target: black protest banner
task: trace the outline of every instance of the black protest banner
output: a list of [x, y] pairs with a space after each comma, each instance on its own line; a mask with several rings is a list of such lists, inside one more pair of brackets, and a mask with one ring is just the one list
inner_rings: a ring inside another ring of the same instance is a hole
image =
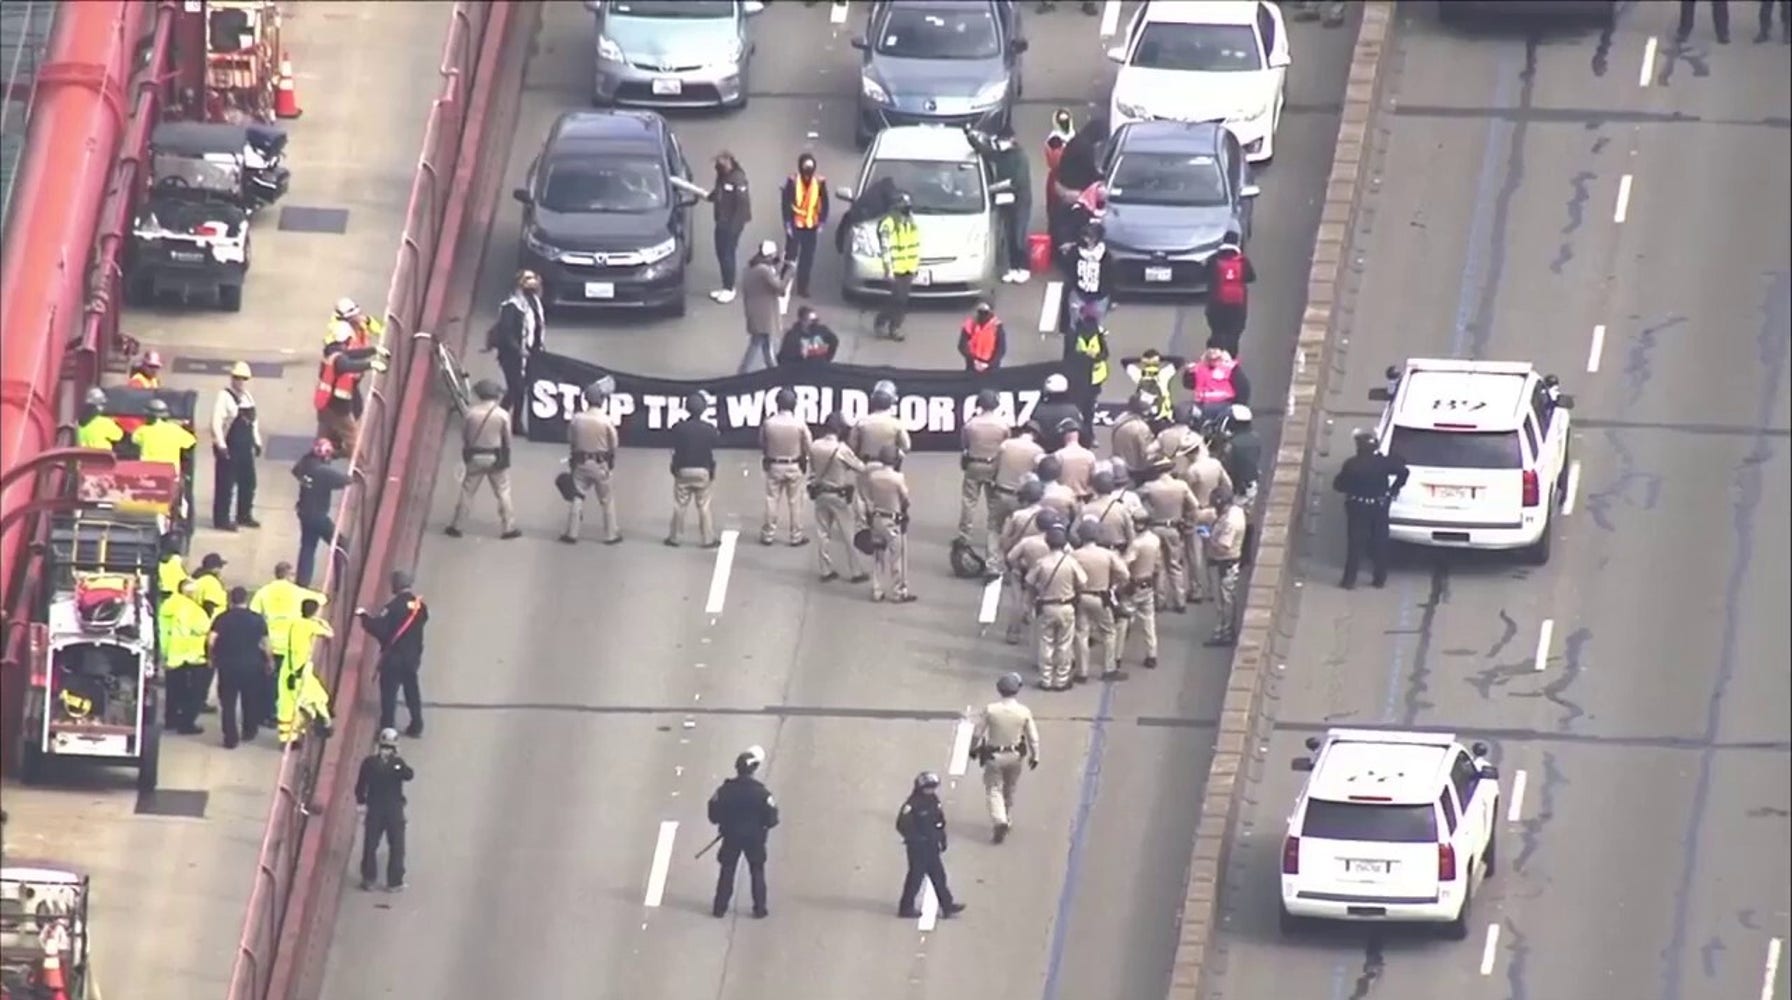
[[[790, 387], [797, 396], [796, 414], [810, 425], [819, 425], [830, 413], [839, 412], [852, 422], [867, 412], [870, 392], [880, 379], [895, 382], [899, 396], [897, 411], [918, 450], [955, 451], [960, 448], [959, 430], [974, 411], [974, 399], [983, 388], [997, 390], [1004, 414], [1017, 422], [1028, 419], [1041, 397], [1044, 380], [1060, 370], [1055, 363], [1000, 368], [989, 373], [840, 365], [772, 369], [705, 380], [683, 380], [648, 377], [613, 370], [574, 358], [545, 352], [532, 358], [529, 374], [527, 437], [532, 441], [565, 442], [569, 416], [585, 408], [582, 389], [606, 375], [616, 382], [607, 405], [625, 447], [668, 447], [670, 427], [688, 414], [685, 401], [693, 392], [704, 391], [713, 401], [702, 417], [719, 427], [724, 448], [758, 448], [758, 426], [774, 411], [777, 390]], [[1099, 413], [1095, 422], [1106, 423], [1107, 413]]]

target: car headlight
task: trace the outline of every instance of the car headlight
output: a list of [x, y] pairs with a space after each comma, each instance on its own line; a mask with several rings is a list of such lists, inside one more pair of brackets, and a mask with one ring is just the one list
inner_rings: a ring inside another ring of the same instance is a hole
[[864, 96], [874, 102], [881, 104], [887, 104], [891, 102], [888, 92], [875, 80], [869, 76], [861, 76], [861, 91]]
[[972, 98], [973, 105], [980, 106], [995, 104], [1004, 98], [1008, 89], [1008, 81], [1003, 79], [985, 86], [978, 91]]
[[869, 258], [877, 258], [881, 256], [881, 248], [870, 230], [866, 227], [858, 227], [853, 230], [851, 252], [854, 257]]
[[1116, 99], [1114, 103], [1116, 109], [1120, 115], [1130, 118], [1143, 118], [1148, 117], [1143, 105], [1130, 103], [1126, 101]]
[[625, 61], [625, 56], [619, 45], [607, 36], [600, 35], [598, 39], [598, 54], [601, 59], [616, 62]]
[[558, 261], [561, 254], [560, 249], [542, 240], [537, 232], [533, 230], [524, 230], [524, 243], [529, 251], [549, 261]]
[[669, 238], [663, 242], [639, 251], [644, 263], [652, 265], [659, 262], [671, 256], [678, 250], [677, 238]]

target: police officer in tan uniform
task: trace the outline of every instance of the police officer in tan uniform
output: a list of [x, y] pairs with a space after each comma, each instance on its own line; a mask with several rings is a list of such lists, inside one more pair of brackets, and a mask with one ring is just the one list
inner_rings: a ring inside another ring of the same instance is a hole
[[775, 397], [776, 412], [761, 424], [760, 441], [765, 482], [765, 513], [760, 538], [761, 545], [772, 545], [776, 540], [779, 513], [785, 515], [790, 545], [794, 547], [809, 544], [803, 528], [803, 498], [813, 437], [808, 425], [793, 413], [797, 402], [795, 391], [787, 387], [778, 390]]
[[1083, 506], [1084, 518], [1094, 518], [1099, 543], [1115, 552], [1122, 552], [1130, 542], [1135, 531], [1127, 493], [1117, 486], [1111, 466], [1099, 466], [1090, 480], [1095, 497]]
[[1076, 493], [1061, 481], [1062, 465], [1054, 455], [1048, 455], [1041, 459], [1035, 471], [1044, 488], [1040, 504], [1056, 513], [1065, 525], [1072, 523], [1077, 513], [1078, 502]]
[[895, 384], [889, 380], [880, 380], [874, 386], [869, 398], [869, 410], [855, 425], [848, 437], [847, 442], [855, 454], [868, 461], [890, 448], [895, 448], [900, 458], [912, 452], [912, 441], [895, 410], [898, 397]]
[[520, 537], [522, 533], [516, 526], [508, 471], [511, 464], [512, 430], [511, 414], [502, 406], [503, 388], [490, 379], [481, 379], [473, 386], [477, 401], [470, 407], [462, 425], [464, 469], [460, 493], [445, 533], [457, 539], [463, 535], [459, 526], [468, 506], [482, 484], [489, 483], [497, 502], [502, 532], [500, 537], [507, 540]]
[[1194, 496], [1186, 482], [1174, 476], [1167, 460], [1157, 466], [1157, 476], [1140, 487], [1139, 495], [1148, 512], [1151, 529], [1159, 535], [1163, 543], [1164, 585], [1160, 594], [1160, 607], [1179, 614], [1186, 611], [1187, 589], [1186, 570], [1183, 559], [1183, 533], [1193, 525], [1198, 511]]
[[1155, 437], [1148, 415], [1150, 405], [1142, 395], [1135, 394], [1128, 400], [1126, 414], [1115, 424], [1111, 433], [1110, 447], [1113, 457], [1119, 460], [1132, 475], [1142, 477], [1148, 473], [1146, 450]]
[[587, 407], [570, 418], [568, 426], [569, 456], [568, 471], [556, 479], [568, 503], [567, 526], [559, 541], [576, 545], [582, 526], [583, 507], [588, 493], [594, 494], [599, 504], [603, 522], [605, 544], [616, 544], [622, 541], [615, 510], [611, 480], [619, 444], [619, 434], [605, 404], [614, 388], [614, 379], [606, 375], [584, 391]]
[[[1018, 645], [1025, 627], [1034, 621], [1036, 608], [1027, 587], [1027, 580], [1035, 563], [1049, 551], [1045, 539], [1045, 532], [1054, 525], [1061, 527], [1063, 522], [1055, 514], [1034, 505], [1030, 509], [1016, 512], [1010, 520], [1010, 525], [1003, 538], [1013, 537], [1013, 541], [1004, 547], [1005, 578], [1014, 595], [1015, 611], [1008, 624], [1005, 635], [1008, 645]], [[1027, 490], [1036, 488], [1030, 483]]]
[[1076, 608], [1076, 629], [1073, 649], [1074, 679], [1076, 683], [1088, 682], [1091, 662], [1096, 665], [1101, 680], [1123, 680], [1126, 676], [1117, 666], [1118, 650], [1116, 645], [1119, 602], [1117, 590], [1128, 581], [1129, 568], [1117, 553], [1100, 543], [1101, 524], [1095, 517], [1085, 517], [1078, 525], [1078, 545], [1072, 554], [1087, 580], [1078, 592]]
[[1212, 496], [1212, 507], [1204, 514], [1202, 527], [1207, 548], [1207, 559], [1216, 606], [1216, 627], [1205, 645], [1212, 646], [1228, 646], [1236, 643], [1237, 615], [1236, 599], [1248, 522], [1244, 507], [1236, 502], [1231, 487], [1216, 488]]
[[1000, 398], [994, 389], [983, 389], [976, 400], [977, 413], [967, 420], [961, 431], [961, 501], [955, 546], [972, 550], [985, 549], [980, 554], [986, 563], [997, 554], [988, 551], [989, 532], [980, 540], [973, 538], [976, 509], [980, 504], [984, 507], [986, 524], [995, 524], [996, 502], [993, 490], [996, 480], [998, 454], [1012, 432], [1009, 422], [999, 411]]
[[862, 583], [870, 578], [861, 567], [858, 553], [851, 542], [858, 525], [855, 502], [856, 486], [866, 466], [842, 439], [849, 429], [845, 417], [836, 411], [827, 417], [820, 437], [812, 442], [809, 451], [810, 481], [808, 487], [814, 510], [822, 582], [829, 582], [839, 578], [832, 559], [832, 548], [837, 541], [844, 547], [850, 583]]
[[1044, 539], [1048, 551], [1035, 562], [1027, 577], [1027, 591], [1035, 603], [1038, 654], [1039, 686], [1045, 690], [1064, 691], [1072, 686], [1072, 665], [1076, 620], [1075, 606], [1079, 595], [1087, 586], [1087, 576], [1069, 548], [1067, 533], [1060, 524], [1054, 523], [1045, 530]]
[[1035, 769], [1039, 766], [1040, 737], [1034, 715], [1017, 697], [1024, 684], [1020, 674], [1009, 672], [996, 682], [1000, 700], [987, 704], [973, 734], [970, 755], [982, 765], [985, 791], [995, 844], [1003, 843], [1008, 836], [1015, 792], [1024, 768]]
[[1173, 475], [1184, 476], [1193, 457], [1197, 452], [1206, 450], [1206, 443], [1199, 431], [1202, 414], [1199, 408], [1190, 403], [1181, 403], [1176, 407], [1177, 419], [1159, 432], [1154, 442], [1164, 458], [1171, 462]]
[[[1199, 514], [1204, 518], [1211, 510], [1211, 498], [1214, 492], [1221, 487], [1231, 490], [1233, 485], [1224, 466], [1203, 443], [1193, 453], [1182, 476], [1189, 485], [1195, 498]], [[1208, 587], [1208, 573], [1206, 557], [1206, 546], [1192, 524], [1184, 536], [1189, 568], [1188, 599], [1195, 603], [1203, 603]]]
[[917, 599], [910, 591], [906, 573], [906, 534], [909, 522], [910, 497], [905, 478], [900, 471], [901, 454], [894, 445], [886, 447], [867, 464], [861, 478], [861, 490], [866, 511], [866, 521], [874, 556], [871, 586], [873, 601], [911, 602]]
[[1158, 645], [1156, 625], [1157, 583], [1161, 573], [1163, 546], [1162, 538], [1149, 528], [1149, 514], [1143, 510], [1134, 511], [1135, 536], [1128, 545], [1124, 557], [1128, 570], [1127, 601], [1131, 616], [1120, 622], [1116, 646], [1118, 663], [1124, 659], [1129, 638], [1136, 633], [1143, 643], [1143, 666], [1148, 669], [1156, 669]]
[[1060, 470], [1059, 481], [1071, 491], [1079, 505], [1094, 497], [1094, 492], [1089, 482], [1099, 462], [1095, 453], [1081, 443], [1081, 425], [1077, 420], [1067, 419], [1061, 421], [1058, 429], [1063, 443], [1053, 456], [1058, 460]]
[[1038, 441], [1038, 426], [1029, 421], [1019, 426], [1009, 438], [1000, 444], [997, 451], [994, 479], [990, 494], [988, 529], [991, 536], [992, 560], [1000, 558], [1009, 546], [996, 543], [997, 539], [1012, 515], [1021, 505], [1017, 495], [1023, 484], [1030, 479], [1036, 479], [1035, 468], [1046, 453]]

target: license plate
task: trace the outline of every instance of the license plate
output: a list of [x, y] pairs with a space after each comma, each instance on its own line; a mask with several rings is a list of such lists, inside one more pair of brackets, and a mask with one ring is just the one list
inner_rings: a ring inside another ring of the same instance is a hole
[[1375, 875], [1384, 875], [1389, 873], [1391, 869], [1391, 862], [1387, 861], [1346, 859], [1345, 864], [1345, 871], [1350, 874]]
[[919, 286], [927, 286], [931, 284], [932, 280], [931, 270], [924, 268], [917, 271], [914, 277], [913, 284]]
[[615, 298], [615, 287], [613, 283], [603, 282], [586, 282], [585, 287], [585, 294], [587, 298], [605, 300]]
[[177, 261], [196, 262], [201, 260], [205, 257], [202, 253], [194, 252], [178, 252], [171, 252], [171, 258]]
[[1172, 280], [1173, 269], [1169, 267], [1146, 267], [1144, 271], [1144, 281], [1151, 283], [1166, 283]]
[[679, 96], [682, 92], [682, 84], [679, 79], [660, 78], [652, 81], [651, 85], [653, 94], [660, 96]]
[[1443, 500], [1470, 500], [1474, 498], [1476, 492], [1474, 487], [1460, 486], [1430, 486], [1430, 493], [1433, 498]]

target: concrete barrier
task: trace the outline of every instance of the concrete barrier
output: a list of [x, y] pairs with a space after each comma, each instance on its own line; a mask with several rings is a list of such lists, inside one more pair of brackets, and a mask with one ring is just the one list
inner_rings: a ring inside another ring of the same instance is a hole
[[1254, 742], [1259, 738], [1265, 675], [1276, 669], [1277, 631], [1286, 633], [1295, 609], [1294, 549], [1309, 487], [1309, 460], [1323, 427], [1316, 414], [1331, 364], [1332, 334], [1339, 324], [1333, 310], [1352, 254], [1351, 239], [1358, 204], [1369, 179], [1365, 156], [1383, 79], [1382, 59], [1391, 42], [1396, 6], [1389, 0], [1365, 2], [1349, 73], [1339, 131], [1308, 279], [1307, 302], [1297, 342], [1284, 421], [1261, 512], [1258, 540], [1238, 641], [1222, 706], [1213, 754], [1191, 852], [1177, 946], [1167, 1000], [1199, 1000], [1210, 965], [1213, 940], [1221, 915], [1220, 893], [1231, 836]]

